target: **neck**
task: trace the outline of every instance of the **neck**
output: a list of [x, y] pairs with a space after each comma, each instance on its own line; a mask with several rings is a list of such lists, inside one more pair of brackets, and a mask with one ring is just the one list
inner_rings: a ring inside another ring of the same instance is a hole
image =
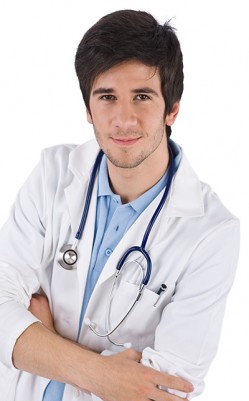
[[[120, 196], [123, 204], [128, 203], [136, 199], [144, 193], [151, 188], [161, 179], [165, 172], [167, 168], [169, 160], [169, 156], [167, 146], [166, 148], [163, 157], [159, 159], [152, 161], [154, 160], [147, 160], [147, 159], [138, 166], [134, 168], [122, 168], [114, 166], [108, 159], [107, 161], [110, 184], [112, 191]], [[154, 159], [151, 156], [150, 159]], [[160, 160], [160, 163], [157, 161]]]

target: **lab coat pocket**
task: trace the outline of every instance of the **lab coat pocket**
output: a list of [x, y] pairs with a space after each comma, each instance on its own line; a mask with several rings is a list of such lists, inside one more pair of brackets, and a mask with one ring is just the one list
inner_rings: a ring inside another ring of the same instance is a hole
[[171, 300], [175, 287], [174, 285], [167, 285], [166, 291], [160, 295], [146, 288], [145, 287], [140, 297], [130, 312], [128, 312], [135, 301], [139, 291], [139, 287], [136, 285], [125, 281], [121, 281], [117, 289], [116, 293], [111, 302], [109, 324], [110, 322], [110, 327], [114, 327], [125, 317], [123, 321], [113, 334], [113, 339], [121, 343], [129, 341], [138, 349], [151, 344], [151, 342], [154, 338], [156, 328], [160, 321], [162, 312], [163, 310]]

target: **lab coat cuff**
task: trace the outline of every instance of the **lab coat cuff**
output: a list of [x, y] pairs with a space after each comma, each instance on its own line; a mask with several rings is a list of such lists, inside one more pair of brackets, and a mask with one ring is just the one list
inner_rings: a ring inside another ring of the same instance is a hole
[[190, 400], [195, 397], [199, 395], [203, 392], [204, 388], [204, 383], [203, 378], [199, 377], [198, 376], [197, 372], [192, 374], [186, 373], [194, 370], [194, 365], [190, 366], [185, 370], [182, 368], [183, 362], [175, 356], [168, 354], [163, 356], [163, 352], [158, 352], [148, 347], [143, 350], [141, 362], [143, 365], [168, 374], [174, 376], [180, 377], [190, 382], [194, 387], [194, 391], [188, 394], [178, 390], [173, 390], [160, 386], [160, 390], [166, 391], [177, 396], [185, 399], [186, 398]]
[[12, 355], [15, 344], [17, 340], [20, 336], [28, 327], [34, 323], [39, 322], [39, 320], [27, 310], [24, 306], [13, 301], [10, 301], [5, 303], [0, 306], [1, 319], [0, 342], [0, 361], [8, 368], [16, 369], [13, 363]]

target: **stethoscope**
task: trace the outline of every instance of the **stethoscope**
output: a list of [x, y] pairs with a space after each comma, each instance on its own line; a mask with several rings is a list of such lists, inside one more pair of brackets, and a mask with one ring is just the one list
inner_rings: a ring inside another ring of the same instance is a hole
[[[110, 339], [110, 335], [121, 325], [133, 309], [142, 294], [144, 288], [150, 280], [152, 268], [152, 262], [150, 257], [145, 248], [152, 228], [156, 220], [166, 201], [171, 185], [175, 171], [175, 163], [172, 149], [170, 144], [168, 144], [169, 156], [168, 179], [161, 199], [147, 226], [140, 246], [132, 246], [125, 252], [118, 262], [115, 275], [107, 304], [107, 317], [110, 316], [111, 303], [118, 278], [122, 270], [127, 264], [127, 258], [134, 252], [140, 252], [146, 261], [146, 269], [143, 269], [141, 265], [136, 260], [132, 262], [141, 267], [142, 275], [141, 281], [138, 287], [138, 293], [135, 299], [123, 318], [113, 328], [109, 328], [110, 323], [107, 321], [107, 331], [102, 333], [96, 330], [96, 324], [89, 319], [85, 319], [85, 322], [96, 335], [100, 337], [107, 337], [112, 344], [123, 346], [128, 344], [117, 343]], [[95, 178], [104, 152], [100, 149], [94, 164], [89, 183], [84, 207], [79, 227], [75, 236], [75, 240], [73, 244], [64, 245], [60, 250], [59, 255], [59, 263], [65, 270], [71, 270], [77, 267], [76, 263], [78, 259], [77, 247], [78, 243], [81, 238], [86, 223], [92, 195]]]

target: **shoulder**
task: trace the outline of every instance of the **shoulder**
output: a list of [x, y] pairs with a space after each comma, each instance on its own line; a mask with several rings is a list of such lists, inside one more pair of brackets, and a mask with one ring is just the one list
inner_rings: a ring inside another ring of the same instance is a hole
[[59, 144], [51, 147], [45, 148], [44, 148], [41, 153], [41, 161], [46, 164], [52, 163], [53, 165], [58, 164], [62, 164], [66, 166], [68, 166], [68, 162], [69, 158], [71, 152], [79, 146], [80, 145], [74, 144]]
[[[239, 237], [240, 223], [238, 217], [233, 214], [224, 204], [218, 195], [211, 186], [204, 182], [200, 182], [201, 186], [204, 208], [203, 225], [207, 228], [207, 233], [216, 232], [223, 232], [227, 236], [233, 236], [236, 232], [236, 236]], [[223, 240], [225, 243], [226, 239], [223, 235]]]
[[165, 213], [168, 217], [176, 218], [175, 223], [181, 226], [181, 231], [185, 233], [189, 238], [198, 242], [205, 238], [209, 237], [216, 233], [223, 232], [225, 236], [235, 233], [238, 237], [239, 227], [239, 220], [223, 203], [220, 198], [210, 185], [201, 181], [189, 162], [184, 152], [173, 183], [168, 208], [166, 208]]
[[51, 175], [55, 175], [64, 173], [65, 174], [80, 176], [85, 174], [91, 168], [93, 163], [95, 159], [98, 148], [97, 144], [95, 140], [91, 140], [81, 144], [61, 144], [47, 148], [43, 149], [41, 153], [41, 160], [42, 168]]
[[212, 186], [200, 180], [197, 174], [192, 167], [185, 154], [183, 152], [181, 161], [174, 181], [173, 190], [173, 197], [174, 203], [179, 207], [179, 216], [186, 217], [204, 217], [222, 219], [237, 219], [233, 214], [224, 204], [218, 195], [213, 189]]
[[200, 181], [201, 188], [204, 206], [204, 210], [205, 214], [214, 215], [212, 214], [217, 215], [222, 214], [224, 218], [230, 218], [238, 220], [238, 218], [228, 209], [212, 186], [204, 182]]

